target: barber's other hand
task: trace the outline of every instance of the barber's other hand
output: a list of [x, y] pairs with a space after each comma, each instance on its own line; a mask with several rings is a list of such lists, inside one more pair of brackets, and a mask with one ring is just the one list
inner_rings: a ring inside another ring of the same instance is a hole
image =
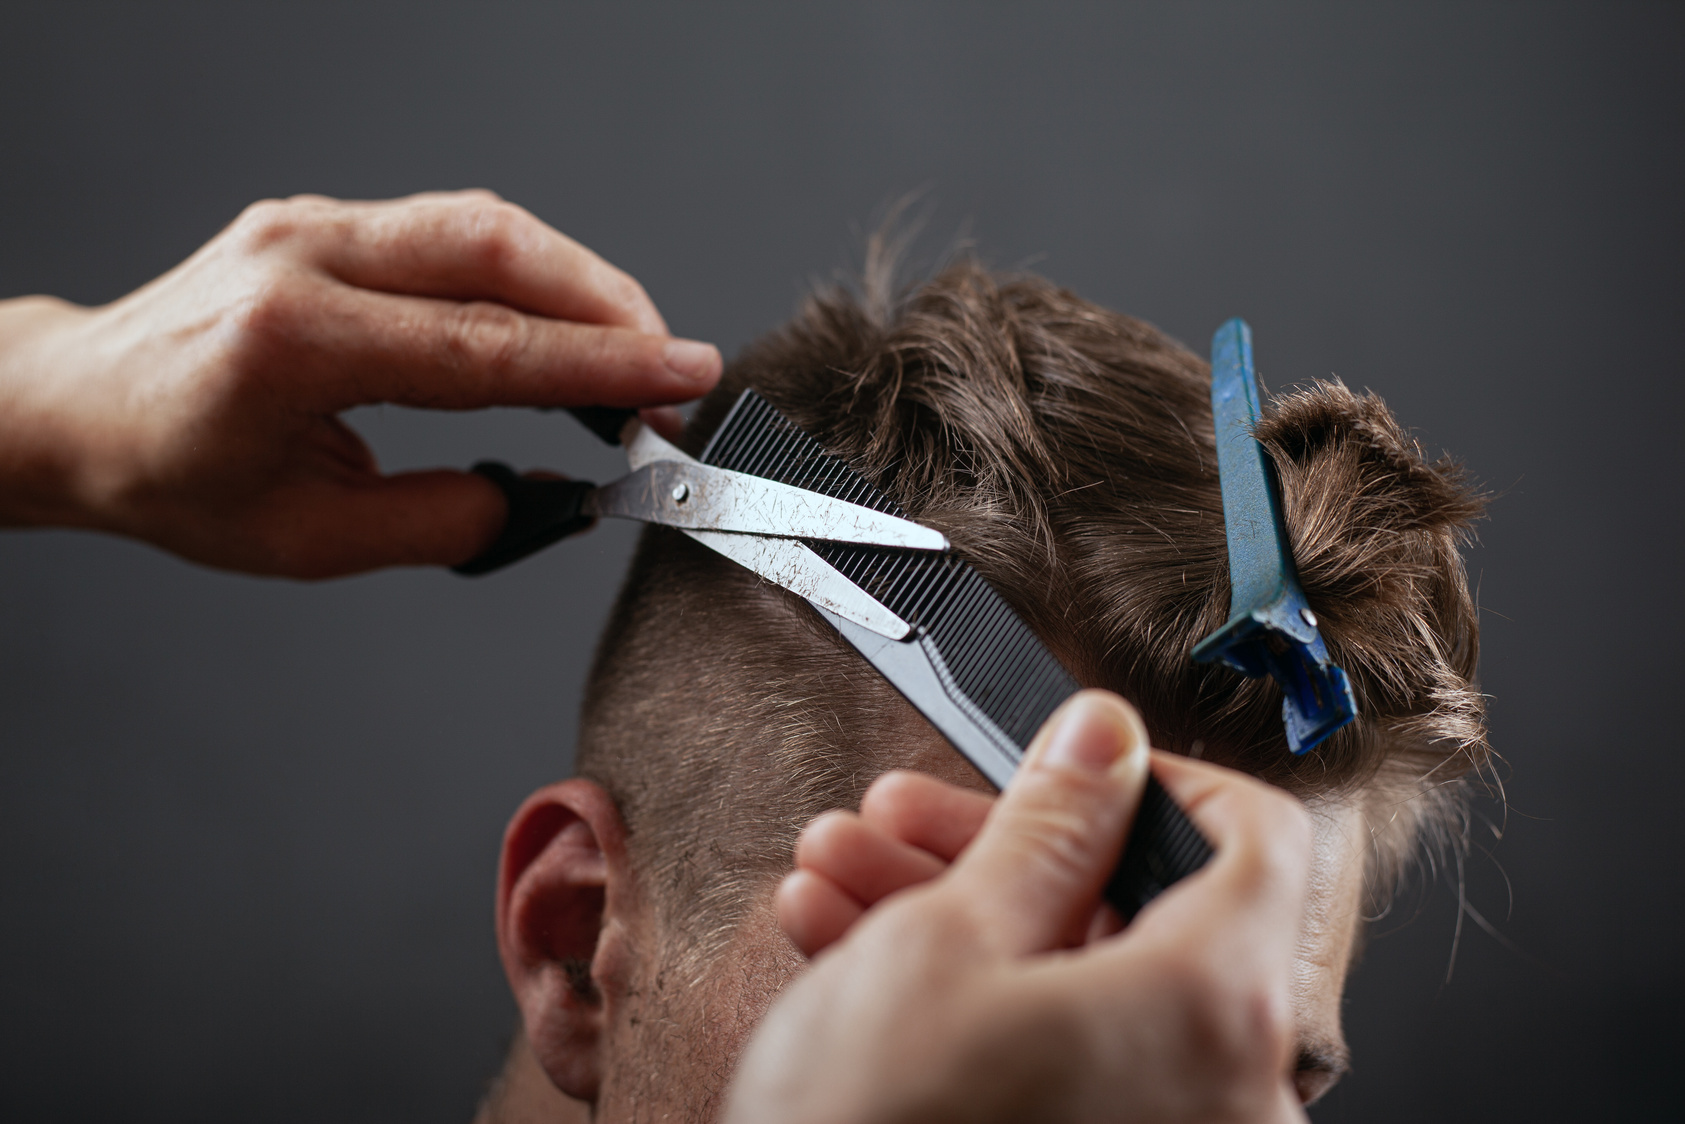
[[718, 379], [721, 358], [711, 345], [672, 339], [653, 304], [635, 280], [512, 204], [479, 191], [380, 202], [342, 202], [314, 196], [258, 203], [178, 268], [111, 305], [87, 310], [45, 297], [0, 302], [0, 524], [80, 526], [128, 534], [211, 566], [315, 579], [393, 565], [461, 563], [481, 551], [500, 531], [506, 514], [503, 496], [487, 479], [457, 470], [381, 475], [367, 446], [337, 415], [348, 407], [381, 402], [452, 410], [502, 405], [651, 407], [697, 398]]
[[[1126, 931], [1086, 943], [1102, 886], [1120, 848], [1150, 764], [1144, 729], [1128, 705], [1104, 692], [1082, 692], [1049, 721], [1008, 791], [996, 802], [950, 788], [953, 816], [932, 815], [931, 788], [902, 803], [916, 810], [911, 844], [876, 825], [855, 821], [872, 839], [833, 839], [832, 855], [854, 855], [854, 869], [803, 867], [780, 889], [780, 919], [819, 919], [804, 945], [829, 925], [846, 931], [773, 1006], [744, 1055], [727, 1110], [732, 1124], [779, 1120], [822, 1122], [1092, 1120], [1179, 1122], [1304, 1120], [1291, 1080], [1290, 965], [1308, 874], [1310, 828], [1302, 810], [1285, 794], [1230, 770], [1159, 755], [1151, 768], [1217, 849], [1212, 862], [1146, 907]], [[978, 800], [992, 805], [976, 830]]]

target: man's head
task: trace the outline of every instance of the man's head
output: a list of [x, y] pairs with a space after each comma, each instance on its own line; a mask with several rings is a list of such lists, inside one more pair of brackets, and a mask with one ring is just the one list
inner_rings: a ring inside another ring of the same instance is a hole
[[[1308, 1091], [1342, 1064], [1338, 1001], [1364, 903], [1384, 900], [1419, 840], [1443, 839], [1461, 812], [1459, 778], [1486, 763], [1483, 703], [1473, 684], [1478, 628], [1457, 548], [1480, 504], [1449, 464], [1429, 465], [1378, 400], [1321, 382], [1276, 402], [1258, 433], [1276, 463], [1301, 580], [1333, 657], [1351, 676], [1361, 718], [1302, 758], [1287, 753], [1276, 686], [1189, 661], [1190, 648], [1227, 618], [1229, 586], [1206, 364], [1146, 325], [1095, 307], [1034, 277], [1002, 278], [962, 263], [901, 298], [874, 269], [859, 297], [835, 291], [813, 298], [792, 323], [746, 350], [699, 410], [686, 437], [695, 452], [748, 385], [901, 504], [913, 518], [942, 530], [1086, 685], [1110, 688], [1138, 705], [1157, 746], [1238, 767], [1293, 790], [1318, 814], [1318, 857], [1301, 950], [1299, 1002]], [[588, 688], [574, 780], [535, 795], [510, 826], [499, 898], [500, 941], [535, 1056], [564, 1092], [597, 1102], [602, 1118], [708, 1119], [750, 1028], [802, 960], [777, 931], [770, 900], [801, 826], [827, 808], [855, 806], [872, 778], [899, 766], [986, 788], [981, 778], [806, 603], [674, 532], [647, 530], [603, 640]]]

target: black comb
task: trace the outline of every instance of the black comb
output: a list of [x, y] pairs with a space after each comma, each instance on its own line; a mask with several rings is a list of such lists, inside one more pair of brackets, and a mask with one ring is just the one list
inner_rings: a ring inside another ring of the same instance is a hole
[[[1004, 788], [1038, 728], [1079, 685], [1008, 604], [973, 568], [955, 555], [809, 540], [808, 546], [875, 599], [914, 627], [908, 640], [893, 641], [823, 610], [818, 610], [996, 786]], [[702, 453], [703, 463], [769, 479], [902, 517], [902, 509], [777, 411], [755, 391], [745, 389]], [[1168, 886], [1199, 869], [1212, 856], [1211, 846], [1154, 778], [1150, 777], [1120, 862], [1103, 894], [1126, 922]]]

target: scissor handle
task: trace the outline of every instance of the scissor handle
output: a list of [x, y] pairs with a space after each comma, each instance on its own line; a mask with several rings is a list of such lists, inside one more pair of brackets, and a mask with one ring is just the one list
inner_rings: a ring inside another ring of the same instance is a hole
[[582, 499], [596, 487], [589, 481], [554, 479], [537, 479], [521, 476], [504, 463], [482, 460], [471, 470], [487, 478], [503, 492], [508, 503], [508, 515], [502, 532], [487, 549], [468, 561], [453, 567], [453, 571], [463, 576], [479, 576], [504, 567], [542, 549], [567, 536], [587, 529], [595, 520], [581, 512]]
[[635, 409], [597, 406], [567, 408], [568, 412], [605, 442], [615, 446], [621, 445], [620, 434], [626, 423], [638, 414]]
[[[502, 462], [483, 461], [474, 465], [472, 471], [487, 478], [504, 493], [509, 508], [503, 531], [484, 552], [451, 569], [463, 576], [479, 576], [512, 564], [568, 536], [587, 529], [595, 521], [580, 510], [585, 495], [596, 487], [589, 481], [524, 478]], [[605, 442], [618, 447], [624, 424], [638, 414], [635, 409], [594, 406], [568, 408], [568, 412]]]

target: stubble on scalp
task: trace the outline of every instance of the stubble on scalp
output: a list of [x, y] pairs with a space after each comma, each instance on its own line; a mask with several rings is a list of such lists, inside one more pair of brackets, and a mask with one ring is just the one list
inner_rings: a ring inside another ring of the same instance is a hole
[[606, 1066], [595, 1118], [646, 1124], [707, 1124], [717, 1118], [738, 1059], [752, 1032], [777, 996], [807, 963], [778, 929], [771, 904], [772, 882], [752, 900], [734, 934], [703, 962], [687, 941], [664, 941], [628, 988], [605, 1055]]

